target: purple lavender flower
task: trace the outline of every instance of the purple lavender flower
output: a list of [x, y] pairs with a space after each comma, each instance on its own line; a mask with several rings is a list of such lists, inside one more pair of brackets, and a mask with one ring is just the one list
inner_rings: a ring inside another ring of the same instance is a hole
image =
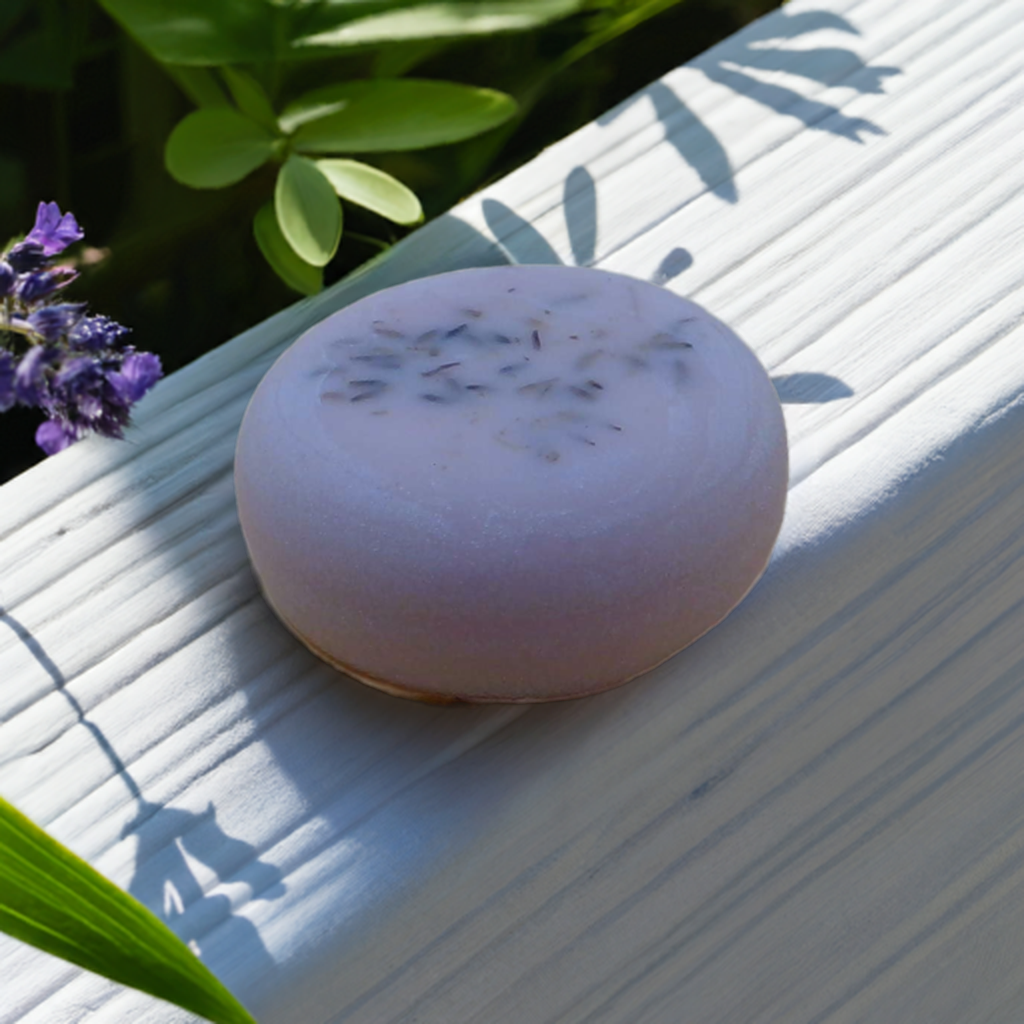
[[26, 406], [39, 406], [47, 399], [48, 385], [45, 374], [47, 367], [58, 361], [59, 353], [55, 348], [38, 344], [32, 346], [19, 362], [14, 377], [15, 394], [19, 403]]
[[77, 271], [69, 267], [58, 267], [51, 269], [27, 274], [20, 276], [14, 288], [15, 295], [22, 302], [29, 305], [36, 303], [71, 283], [78, 275]]
[[75, 324], [68, 337], [72, 348], [80, 351], [93, 352], [120, 347], [122, 339], [130, 333], [130, 329], [104, 316], [85, 316]]
[[55, 376], [51, 390], [51, 404], [71, 426], [83, 429], [98, 429], [103, 433], [108, 433], [113, 424], [114, 436], [121, 436], [121, 430], [128, 417], [128, 403], [123, 401], [112, 387], [101, 361], [90, 356], [68, 358]]
[[78, 275], [72, 267], [52, 266], [52, 257], [84, 236], [72, 214], [61, 214], [56, 203], [40, 203], [34, 228], [25, 239], [0, 256], [0, 413], [15, 404], [43, 409], [48, 419], [37, 429], [36, 442], [47, 454], [55, 454], [90, 432], [120, 439], [129, 422], [131, 407], [163, 376], [159, 358], [124, 344], [129, 329], [104, 316], [85, 316], [86, 304], [55, 301], [55, 294]]
[[42, 269], [47, 263], [47, 258], [41, 244], [25, 240], [13, 246], [6, 255], [6, 260], [17, 274], [31, 273]]
[[42, 246], [45, 256], [52, 256], [63, 251], [66, 247], [84, 237], [84, 233], [80, 228], [74, 216], [69, 212], [62, 215], [56, 202], [39, 202], [35, 224], [24, 241]]
[[162, 368], [159, 358], [152, 353], [140, 352], [133, 352], [124, 359], [120, 372], [113, 372], [108, 375], [108, 380], [120, 399], [129, 404], [133, 404], [143, 397], [162, 376]]
[[0, 298], [6, 297], [11, 291], [16, 279], [16, 275], [12, 266], [5, 260], [0, 259]]
[[15, 378], [15, 362], [13, 356], [8, 352], [0, 350], [0, 412], [5, 412], [13, 406], [16, 399], [14, 382]]
[[78, 437], [74, 429], [58, 420], [50, 419], [41, 424], [35, 434], [36, 444], [48, 455], [54, 455], [71, 445]]
[[44, 306], [36, 310], [26, 318], [26, 323], [37, 333], [49, 342], [56, 342], [74, 328], [83, 316], [86, 308], [86, 303], [65, 303], [57, 305]]

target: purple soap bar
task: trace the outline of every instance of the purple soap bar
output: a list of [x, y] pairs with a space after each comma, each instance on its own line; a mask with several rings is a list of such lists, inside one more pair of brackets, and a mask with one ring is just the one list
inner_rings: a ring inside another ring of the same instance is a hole
[[319, 656], [357, 678], [392, 693], [438, 701], [542, 701], [580, 696], [616, 686], [659, 664], [712, 628], [740, 601], [764, 570], [781, 524], [787, 484], [787, 445], [781, 409], [771, 382], [755, 356], [732, 332], [698, 306], [661, 288], [605, 271], [561, 267], [500, 267], [453, 272], [377, 292], [308, 330], [276, 363], [256, 390], [241, 427], [236, 458], [237, 503], [245, 540], [266, 598], [286, 625]]

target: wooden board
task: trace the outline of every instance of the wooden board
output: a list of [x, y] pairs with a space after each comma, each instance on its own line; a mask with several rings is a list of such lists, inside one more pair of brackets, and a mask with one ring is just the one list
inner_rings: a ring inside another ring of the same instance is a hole
[[[1024, 266], [1024, 10], [1022, 0], [798, 0], [681, 68], [411, 237], [357, 278], [282, 313], [163, 382], [145, 402], [127, 443], [86, 442], [0, 488], [0, 793], [164, 916], [265, 1022], [663, 1024], [1018, 1021], [1024, 1017]], [[726, 624], [640, 682], [593, 699], [554, 706], [446, 710], [405, 703], [362, 688], [317, 663], [277, 624], [255, 589], [235, 516], [231, 472], [234, 437], [249, 394], [274, 358], [309, 324], [368, 291], [429, 272], [504, 261], [586, 263], [656, 281], [697, 300], [735, 327], [769, 367], [785, 403], [793, 463], [787, 520], [769, 573]], [[5, 940], [0, 943], [0, 1022], [187, 1021], [188, 1016]]]

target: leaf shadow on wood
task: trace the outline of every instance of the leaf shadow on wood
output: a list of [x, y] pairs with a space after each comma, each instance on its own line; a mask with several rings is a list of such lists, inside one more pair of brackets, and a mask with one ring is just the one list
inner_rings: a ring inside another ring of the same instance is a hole
[[[482, 213], [498, 245], [512, 264], [557, 265], [564, 263], [561, 257], [538, 229], [505, 204], [489, 197], [481, 203]], [[567, 176], [563, 184], [563, 210], [574, 265], [589, 266], [595, 261], [598, 237], [598, 202], [596, 185], [590, 171], [578, 165]]]
[[102, 731], [86, 717], [84, 710], [78, 700], [68, 691], [64, 675], [30, 631], [17, 619], [0, 606], [0, 621], [11, 629], [35, 660], [51, 679], [57, 692], [61, 694], [71, 707], [77, 718], [79, 724], [87, 730], [125, 783], [134, 798], [141, 799], [140, 790], [124, 764]]
[[509, 263], [529, 265], [561, 265], [563, 261], [548, 241], [538, 229], [505, 204], [495, 199], [484, 199], [481, 205], [482, 212], [498, 247], [506, 256]]
[[[708, 78], [781, 114], [800, 120], [808, 128], [863, 142], [862, 136], [885, 134], [881, 127], [866, 119], [846, 114], [836, 105], [804, 95], [788, 84], [761, 79], [758, 74], [784, 73], [827, 88], [845, 86], [861, 94], [882, 94], [886, 78], [902, 73], [898, 67], [869, 65], [854, 51], [836, 46], [797, 48], [778, 46], [779, 41], [795, 39], [823, 29], [859, 35], [853, 23], [831, 12], [812, 11], [790, 14], [784, 8], [767, 18], [761, 19], [697, 59], [690, 65]], [[729, 155], [716, 136], [665, 82], [659, 80], [596, 120], [598, 124], [609, 124], [637, 102], [650, 101], [665, 131], [665, 138], [699, 176], [708, 191], [733, 204], [739, 199]]]
[[589, 266], [595, 261], [598, 232], [598, 210], [596, 185], [590, 172], [582, 166], [576, 166], [566, 177], [563, 190], [563, 207], [569, 239], [574, 261], [577, 266]]
[[805, 372], [773, 376], [772, 381], [780, 401], [784, 404], [819, 404], [852, 397], [854, 392], [845, 382], [838, 378], [824, 373]]
[[[196, 876], [196, 865], [205, 874], [213, 874], [219, 882], [245, 882], [251, 891], [251, 899], [276, 899], [286, 891], [278, 869], [260, 859], [253, 846], [226, 834], [216, 820], [216, 809], [211, 801], [202, 813], [164, 806], [146, 799], [131, 772], [99, 726], [88, 718], [80, 702], [69, 692], [64, 674], [30, 631], [0, 606], [0, 621], [11, 629], [71, 707], [80, 725], [87, 730], [137, 804], [135, 816], [124, 828], [121, 837], [136, 836], [135, 870], [126, 890], [163, 921], [199, 955], [204, 951], [197, 940], [221, 925], [218, 940], [249, 966], [269, 968], [274, 964], [257, 930], [248, 920], [233, 913], [232, 900], [225, 894], [214, 892]], [[134, 951], [126, 943], [125, 954], [130, 957]]]
[[684, 248], [675, 247], [662, 259], [651, 278], [652, 283], [662, 285], [673, 279], [693, 265], [694, 259], [690, 252]]

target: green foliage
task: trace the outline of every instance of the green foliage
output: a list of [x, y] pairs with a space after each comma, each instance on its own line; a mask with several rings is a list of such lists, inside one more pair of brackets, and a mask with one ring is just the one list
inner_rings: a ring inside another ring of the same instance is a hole
[[528, 30], [568, 15], [583, 7], [586, 0], [452, 0], [429, 4], [418, 0], [208, 0], [100, 0], [104, 7], [153, 56], [164, 63], [210, 66], [303, 60], [313, 56], [336, 56], [339, 52], [401, 41]]
[[[403, 153], [453, 145], [488, 135], [492, 139], [468, 151], [454, 180], [478, 181], [513, 127], [559, 73], [597, 47], [680, 0], [217, 0], [99, 0], [106, 10], [160, 63], [199, 108], [173, 127], [165, 148], [165, 167], [175, 180], [196, 189], [217, 189], [238, 184], [267, 162], [279, 165], [273, 190], [278, 236], [261, 208], [252, 230], [263, 255], [288, 286], [305, 293], [320, 276], [299, 268], [280, 243], [312, 268], [324, 267], [337, 249], [342, 219], [337, 200], [352, 202], [399, 225], [416, 223], [423, 209], [410, 188], [382, 168], [346, 161], [300, 161], [297, 156]], [[574, 17], [586, 28], [579, 40], [554, 59], [522, 65], [512, 79], [523, 102], [504, 91], [427, 77], [403, 78], [412, 68], [443, 55], [448, 47], [501, 33], [521, 33]], [[263, 200], [271, 188], [271, 175], [259, 178]]]
[[277, 130], [277, 119], [269, 99], [257, 80], [243, 71], [229, 67], [223, 67], [221, 73], [235, 103], [241, 112], [258, 124], [272, 132]]
[[273, 201], [261, 206], [254, 219], [253, 226], [254, 236], [261, 253], [280, 279], [292, 289], [304, 295], [311, 295], [321, 290], [323, 283], [323, 270], [301, 259], [284, 236], [278, 222]]
[[370, 210], [398, 224], [409, 225], [419, 222], [423, 216], [422, 208], [416, 195], [402, 183], [384, 171], [361, 162], [347, 159], [322, 159], [316, 161], [316, 165], [332, 186], [339, 197]]
[[299, 257], [316, 267], [323, 267], [333, 257], [341, 237], [342, 219], [341, 209], [330, 182], [312, 161], [304, 157], [292, 155], [284, 163], [277, 178], [274, 197], [275, 214], [283, 236]]
[[195, 188], [221, 188], [240, 181], [264, 163], [274, 154], [276, 147], [275, 136], [248, 117], [229, 108], [200, 109], [186, 116], [175, 128], [168, 140], [165, 155], [167, 170], [177, 181]]
[[[516, 100], [499, 91], [451, 82], [398, 77], [454, 40], [532, 29], [577, 13], [594, 0], [217, 0], [98, 0], [107, 11], [160, 63], [199, 108], [174, 126], [165, 146], [165, 167], [176, 181], [197, 189], [217, 189], [237, 184], [270, 160], [280, 164], [273, 193], [279, 237], [262, 211], [254, 221], [253, 232], [263, 255], [288, 286], [306, 292], [318, 276], [300, 268], [280, 247], [281, 240], [312, 268], [325, 266], [337, 248], [342, 218], [336, 205], [341, 197], [401, 225], [414, 223], [422, 217], [422, 207], [411, 190], [385, 171], [351, 162], [325, 162], [322, 170], [295, 155], [398, 152], [450, 145], [488, 132], [517, 116]], [[375, 77], [328, 82], [297, 96], [277, 114], [274, 104], [290, 64], [370, 51], [379, 53], [370, 70]], [[218, 67], [221, 81], [207, 68]]]
[[310, 32], [293, 40], [293, 49], [299, 53], [312, 49], [361, 47], [399, 44], [413, 41], [493, 35], [497, 33], [528, 30], [573, 14], [584, 6], [584, 0], [465, 0], [454, 2], [415, 4], [390, 4], [401, 9], [386, 11]]
[[266, 92], [254, 75], [226, 66], [220, 71], [235, 106], [228, 105], [215, 79], [201, 68], [188, 69], [181, 82], [202, 105], [174, 126], [165, 147], [165, 166], [174, 179], [193, 188], [212, 189], [235, 185], [271, 159], [281, 163], [273, 196], [279, 234], [271, 232], [265, 214], [253, 230], [262, 254], [286, 284], [304, 294], [320, 276], [301, 269], [280, 247], [281, 240], [309, 267], [321, 268], [334, 256], [341, 236], [342, 216], [338, 198], [347, 199], [399, 224], [413, 224], [422, 218], [422, 208], [414, 193], [387, 172], [350, 160], [312, 162], [296, 154], [411, 150], [456, 142], [486, 132], [513, 117], [517, 106], [512, 98], [492, 90], [439, 81], [377, 78], [341, 83], [307, 91], [276, 115]]
[[149, 911], [44, 832], [5, 801], [0, 798], [0, 931], [119, 983], [167, 1000], [219, 1024], [255, 1024], [252, 1017], [216, 978], [169, 929]]
[[500, 125], [516, 114], [516, 103], [512, 98], [496, 91], [436, 81], [405, 79], [373, 79], [328, 86], [305, 94], [283, 111], [282, 123], [296, 125], [294, 146], [300, 152], [375, 152], [419, 149], [461, 141]]
[[278, 60], [280, 47], [276, 28], [289, 16], [290, 10], [267, 0], [121, 0], [99, 0], [103, 7], [144, 48], [163, 63], [208, 66]]
[[71, 89], [81, 27], [75, 11], [53, 3], [33, 4], [25, 0], [1, 0], [0, 5], [0, 82], [14, 83], [52, 91], [65, 91]]

